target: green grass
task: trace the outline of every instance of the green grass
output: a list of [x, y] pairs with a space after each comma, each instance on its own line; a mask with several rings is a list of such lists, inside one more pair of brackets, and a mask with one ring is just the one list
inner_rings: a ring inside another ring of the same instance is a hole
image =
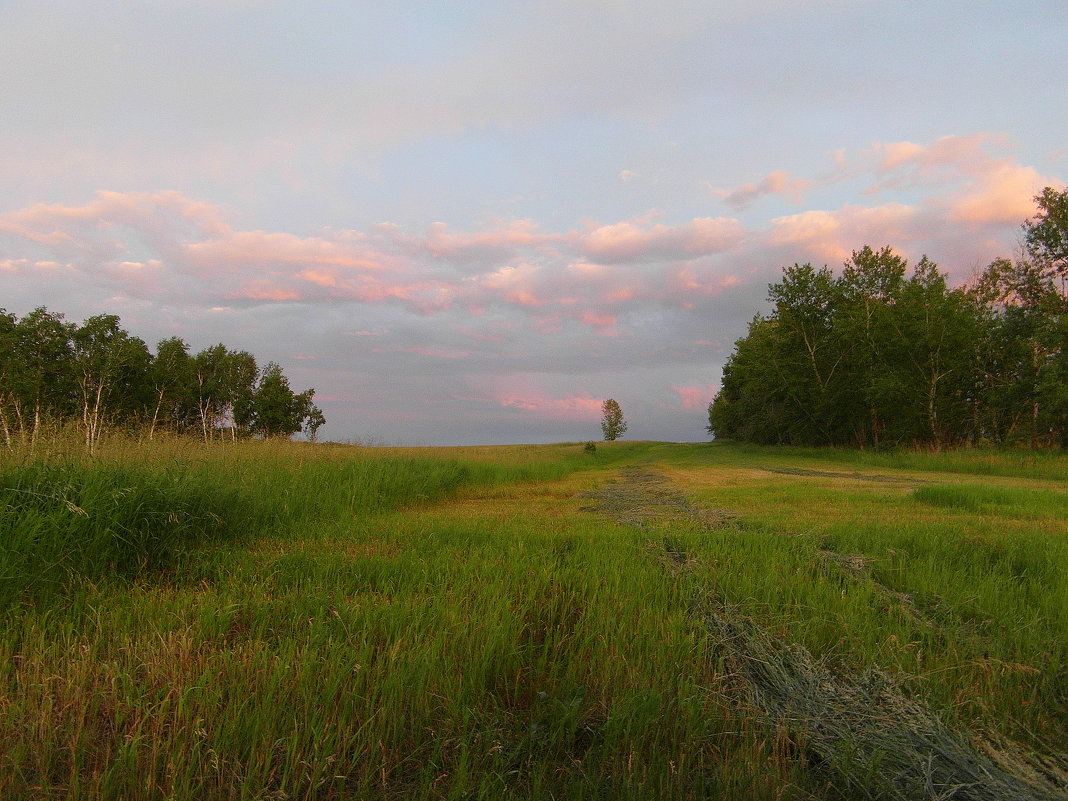
[[213, 537], [235, 534], [260, 514], [250, 499], [236, 488], [170, 467], [154, 471], [117, 464], [28, 463], [8, 468], [0, 476], [0, 609], [25, 598], [40, 600], [77, 578], [97, 579], [138, 574], [165, 568], [178, 554]]
[[919, 487], [912, 494], [916, 500], [936, 506], [989, 515], [1024, 518], [1043, 518], [1068, 519], [1068, 492], [1022, 488], [956, 484]]
[[[700, 463], [703, 471], [679, 473], [698, 498], [743, 512], [745, 537], [717, 537], [706, 541], [703, 562], [717, 565], [709, 574], [724, 596], [741, 602], [756, 617], [781, 628], [789, 639], [856, 669], [877, 665], [896, 669], [914, 691], [966, 726], [1008, 734], [1037, 749], [1064, 751], [1068, 708], [1063, 667], [1068, 661], [1068, 519], [1065, 492], [1048, 489], [1044, 480], [1014, 476], [1007, 464], [985, 485], [957, 484], [960, 456], [947, 453], [948, 471], [918, 472], [911, 463], [906, 470], [853, 458], [833, 464], [823, 452], [814, 461], [789, 448], [782, 459], [791, 466], [808, 465], [813, 474], [777, 474], [767, 471], [774, 450], [725, 447], [675, 459], [681, 471]], [[1067, 458], [1050, 458], [1043, 476], [1060, 471]], [[735, 478], [742, 470], [749, 473], [743, 482]], [[860, 570], [842, 568], [847, 560]], [[726, 465], [711, 469], [709, 460]]]
[[966, 447], [942, 451], [908, 448], [884, 450], [865, 450], [836, 447], [809, 448], [796, 446], [780, 447], [723, 442], [708, 446], [708, 452], [723, 458], [749, 460], [765, 455], [774, 464], [831, 463], [856, 469], [890, 468], [896, 470], [927, 471], [939, 474], [956, 473], [984, 476], [1046, 479], [1068, 483], [1068, 459], [1063, 452], [1020, 449], [1004, 450]]
[[[1050, 486], [1067, 461], [1053, 455], [1037, 470], [1009, 454], [993, 469], [964, 478], [958, 468], [971, 456], [928, 454], [906, 466], [853, 453], [633, 443], [504, 448], [392, 449], [250, 442], [209, 448], [173, 442], [152, 445], [116, 444], [98, 460], [17, 458], [0, 467], [6, 611], [0, 617], [0, 797], [35, 799], [788, 799], [857, 797], [835, 771], [815, 763], [799, 733], [758, 720], [723, 645], [700, 611], [715, 603], [849, 676], [878, 666], [959, 730], [1011, 740], [1027, 751], [1052, 757], [1067, 751], [1068, 537], [1063, 493]], [[694, 506], [731, 512], [712, 528], [684, 515], [631, 527], [584, 509], [588, 490], [622, 479], [617, 469], [633, 463], [662, 473]]]

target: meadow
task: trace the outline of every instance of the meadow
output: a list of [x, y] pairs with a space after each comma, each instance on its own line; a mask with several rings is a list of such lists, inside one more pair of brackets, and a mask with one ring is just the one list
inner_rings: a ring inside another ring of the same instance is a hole
[[105, 442], [92, 460], [61, 444], [0, 457], [0, 797], [26, 799], [494, 799], [1063, 799], [1068, 781], [1068, 455], [975, 450], [901, 453], [628, 442], [484, 448], [376, 448], [267, 441], [204, 444]]

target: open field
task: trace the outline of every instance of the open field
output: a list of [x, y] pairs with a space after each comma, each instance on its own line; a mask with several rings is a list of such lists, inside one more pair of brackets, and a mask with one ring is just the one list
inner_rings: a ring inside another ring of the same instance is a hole
[[493, 448], [404, 449], [249, 442], [210, 447], [166, 441], [151, 447], [110, 443], [93, 462], [56, 450], [44, 457], [0, 456], [0, 798], [51, 799], [642, 799], [1064, 798], [1068, 791], [1068, 462], [1066, 455], [986, 452], [873, 454], [850, 451], [640, 443]]

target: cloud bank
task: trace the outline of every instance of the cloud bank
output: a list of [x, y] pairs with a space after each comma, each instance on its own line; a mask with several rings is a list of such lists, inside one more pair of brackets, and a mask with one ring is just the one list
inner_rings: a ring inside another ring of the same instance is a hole
[[[926, 252], [958, 281], [996, 256], [1010, 254], [1018, 225], [1033, 212], [1032, 198], [1044, 185], [1060, 182], [1002, 153], [996, 136], [943, 137], [927, 145], [895, 141], [840, 156], [830, 175], [809, 179], [772, 171], [764, 179], [719, 193], [727, 212], [672, 221], [659, 214], [552, 230], [531, 219], [493, 219], [474, 230], [455, 230], [440, 222], [416, 232], [386, 221], [360, 230], [327, 228], [300, 233], [243, 226], [238, 211], [174, 191], [140, 192], [100, 191], [80, 205], [38, 203], [0, 213], [0, 277], [10, 309], [22, 313], [40, 302], [74, 316], [110, 310], [142, 321], [161, 336], [177, 331], [191, 339], [235, 329], [250, 340], [271, 339], [298, 363], [297, 371], [337, 404], [349, 427], [384, 413], [391, 397], [419, 392], [415, 376], [434, 382], [444, 397], [408, 404], [415, 420], [458, 415], [461, 404], [475, 404], [503, 427], [525, 419], [587, 425], [598, 416], [601, 397], [622, 395], [618, 381], [643, 382], [642, 404], [695, 414], [694, 439], [700, 438], [700, 411], [711, 399], [723, 360], [784, 264], [807, 261], [837, 266], [862, 245], [890, 245], [914, 260]], [[758, 209], [773, 196], [815, 193], [830, 185], [852, 189], [849, 202], [746, 223], [730, 210]], [[375, 389], [353, 393], [347, 385], [370, 381]]]

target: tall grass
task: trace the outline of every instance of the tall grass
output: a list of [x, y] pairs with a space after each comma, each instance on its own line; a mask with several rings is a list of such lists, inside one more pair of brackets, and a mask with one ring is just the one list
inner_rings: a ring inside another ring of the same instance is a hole
[[0, 608], [22, 597], [36, 599], [50, 595], [73, 578], [99, 579], [161, 569], [182, 551], [213, 537], [232, 535], [251, 523], [260, 513], [238, 488], [208, 480], [206, 476], [169, 467], [156, 471], [110, 464], [54, 462], [20, 464], [0, 471]]
[[1026, 488], [955, 484], [943, 484], [917, 488], [912, 494], [916, 500], [936, 506], [962, 510], [982, 514], [1003, 515], [1030, 518], [1057, 518], [1068, 521], [1068, 492]]
[[[1009, 454], [990, 467], [984, 483], [959, 483], [959, 470], [970, 456], [925, 454], [923, 474], [915, 476], [916, 462], [900, 473], [889, 460], [879, 465], [883, 473], [871, 481], [868, 458], [851, 452], [835, 462], [830, 452], [809, 453], [798, 449], [742, 448], [721, 445], [700, 454], [679, 452], [674, 458], [699, 501], [733, 509], [744, 520], [744, 530], [705, 538], [692, 546], [699, 565], [715, 565], [706, 578], [721, 596], [817, 656], [859, 671], [873, 667], [892, 668], [913, 693], [959, 724], [1013, 737], [1042, 753], [1067, 751], [1068, 709], [1064, 681], [1068, 647], [1068, 497], [1048, 487], [1048, 477], [1062, 470], [1068, 456], [1052, 454], [1040, 472]], [[798, 471], [770, 472], [785, 464]]]
[[7, 454], [7, 464], [0, 463], [0, 609], [20, 598], [42, 600], [76, 579], [127, 577], [168, 566], [181, 554], [210, 541], [245, 541], [298, 529], [312, 536], [354, 516], [365, 516], [408, 505], [432, 503], [454, 495], [462, 488], [552, 479], [593, 462], [574, 445], [553, 460], [522, 450], [481, 452], [470, 462], [419, 449], [318, 448], [298, 443], [264, 442], [206, 445], [177, 439], [143, 444], [115, 438], [100, 449], [102, 456], [92, 459], [77, 452], [77, 444], [61, 439], [41, 443], [38, 452]]
[[[268, 509], [269, 525], [242, 547], [215, 553], [208, 580], [136, 581], [124, 587], [102, 586], [70, 607], [7, 617], [0, 645], [0, 796], [28, 798], [157, 799], [537, 799], [562, 798], [679, 799], [715, 795], [762, 799], [801, 797], [782, 786], [815, 786], [751, 721], [723, 701], [727, 677], [717, 670], [713, 644], [686, 612], [696, 588], [648, 556], [644, 535], [577, 512], [576, 494], [592, 480], [575, 468], [599, 469], [605, 463], [571, 455], [570, 445], [540, 466], [499, 460], [414, 459], [408, 453], [354, 454], [352, 459], [226, 462], [230, 482]], [[221, 465], [206, 463], [189, 468], [219, 479]], [[753, 760], [775, 763], [758, 773], [747, 768]], [[634, 458], [646, 447], [615, 449]], [[428, 503], [451, 495], [453, 504]]]
[[[724, 447], [607, 443], [591, 455], [578, 444], [534, 448], [398, 449], [247, 443], [212, 448], [167, 441], [149, 446], [112, 442], [101, 459], [10, 460], [0, 471], [15, 547], [5, 565], [13, 599], [31, 596], [42, 575], [51, 595], [0, 614], [0, 797], [33, 799], [303, 799], [319, 801], [427, 799], [853, 799], [787, 724], [770, 724], [753, 710], [727, 644], [701, 614], [710, 604], [746, 620], [785, 653], [803, 647], [830, 672], [888, 671], [913, 700], [975, 737], [1012, 738], [1045, 756], [1068, 750], [1065, 690], [1068, 543], [1059, 494], [1044, 480], [1013, 477], [918, 485], [904, 469], [893, 482], [863, 480], [860, 457]], [[653, 486], [651, 503], [678, 509], [674, 519], [645, 516], [620, 494], [624, 525], [587, 510], [586, 491], [617, 479], [615, 467], [636, 461], [671, 478], [675, 495]], [[47, 530], [58, 544], [50, 557], [30, 547]], [[925, 480], [959, 481], [930, 462]]]

